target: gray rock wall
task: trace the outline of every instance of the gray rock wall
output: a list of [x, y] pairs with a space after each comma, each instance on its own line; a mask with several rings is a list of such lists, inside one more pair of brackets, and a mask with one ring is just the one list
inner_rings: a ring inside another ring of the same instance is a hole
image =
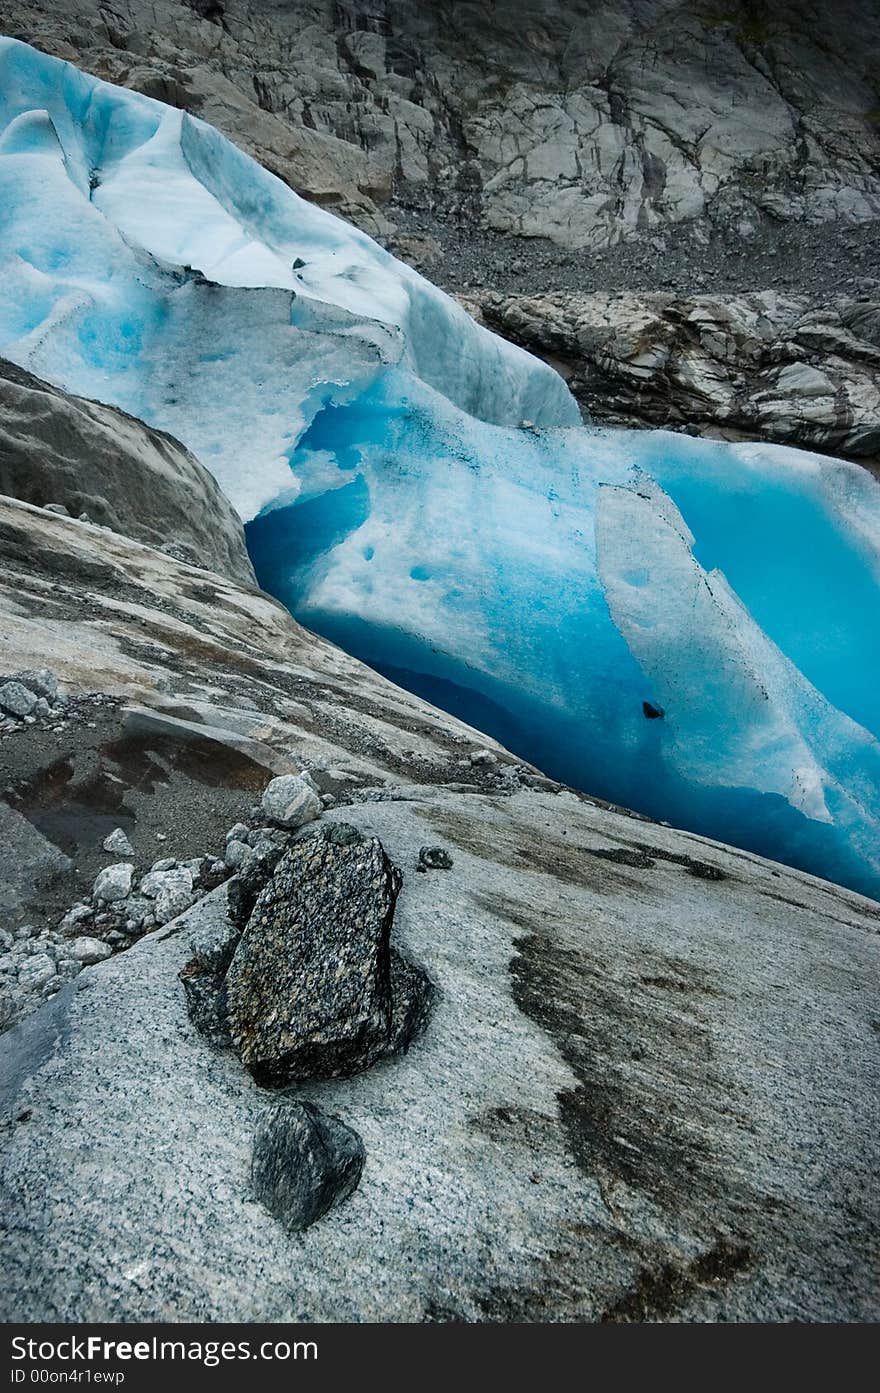
[[715, 8], [662, 0], [514, 0], [489, 6], [404, 0], [219, 0], [208, 7], [183, 0], [118, 0], [111, 10], [94, 0], [11, 0], [5, 12], [5, 29], [106, 77], [187, 109], [211, 122], [304, 194], [381, 234], [391, 233], [387, 205], [392, 196], [507, 232], [543, 237], [571, 249], [597, 248], [693, 218], [707, 218], [748, 232], [763, 221], [857, 222], [880, 215], [877, 70], [880, 16], [869, 0], [787, 0], [766, 10], [739, 0]]

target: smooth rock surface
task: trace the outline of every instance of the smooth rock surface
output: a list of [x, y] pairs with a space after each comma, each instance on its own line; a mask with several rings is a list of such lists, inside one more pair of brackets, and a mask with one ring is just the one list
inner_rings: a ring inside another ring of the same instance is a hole
[[225, 887], [200, 902], [172, 927], [83, 974], [89, 985], [5, 1036], [2, 1059], [10, 1119], [3, 1148], [0, 1308], [4, 1319], [105, 1320], [875, 1320], [880, 1312], [877, 1271], [880, 1096], [875, 1022], [880, 1018], [877, 907], [849, 893], [753, 857], [595, 806], [568, 793], [466, 794], [435, 788], [424, 798], [351, 804], [341, 816], [382, 841], [395, 861], [411, 866], [421, 845], [439, 839], [455, 850], [455, 874], [408, 876], [398, 902], [394, 929], [440, 987], [430, 1026], [406, 1054], [352, 1078], [308, 1084], [296, 1096], [344, 1118], [364, 1140], [368, 1160], [358, 1190], [300, 1239], [287, 1236], [249, 1192], [253, 1137], [267, 1100], [233, 1054], [213, 1051], [189, 1020], [178, 976], [197, 932], [226, 933]]

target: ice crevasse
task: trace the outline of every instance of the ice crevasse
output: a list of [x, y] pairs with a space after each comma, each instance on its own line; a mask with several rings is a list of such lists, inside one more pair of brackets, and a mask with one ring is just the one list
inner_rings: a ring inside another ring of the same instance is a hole
[[880, 898], [880, 486], [865, 469], [787, 448], [701, 441], [662, 432], [608, 431], [585, 427], [563, 381], [547, 366], [475, 325], [461, 307], [358, 231], [304, 201], [203, 123], [153, 100], [101, 82], [18, 41], [0, 39], [0, 353], [66, 389], [116, 405], [177, 436], [212, 470], [243, 518], [258, 576], [301, 621], [561, 778], [598, 796], [785, 861]]

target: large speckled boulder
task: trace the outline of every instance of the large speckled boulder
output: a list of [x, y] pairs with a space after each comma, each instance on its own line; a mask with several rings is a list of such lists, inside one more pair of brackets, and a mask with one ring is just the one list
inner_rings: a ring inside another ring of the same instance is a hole
[[423, 1025], [427, 1011], [410, 1005], [426, 995], [418, 968], [402, 974], [395, 966], [393, 989], [390, 929], [401, 878], [376, 838], [342, 844], [318, 833], [294, 845], [280, 861], [274, 875], [257, 900], [225, 981], [232, 1039], [247, 1067], [261, 1083], [280, 1084], [296, 1080], [358, 1073], [390, 1050], [406, 1047], [400, 1035], [401, 1020]]

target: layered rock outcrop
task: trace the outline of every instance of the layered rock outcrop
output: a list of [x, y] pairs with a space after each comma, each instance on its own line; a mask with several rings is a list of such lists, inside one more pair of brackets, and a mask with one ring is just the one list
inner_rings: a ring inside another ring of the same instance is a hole
[[763, 291], [752, 294], [683, 296], [667, 293], [613, 293], [506, 296], [490, 292], [471, 295], [470, 308], [489, 326], [541, 355], [563, 372], [573, 392], [593, 420], [629, 426], [690, 427], [697, 433], [733, 438], [760, 438], [876, 465], [880, 456], [880, 304], [868, 298], [841, 297], [816, 303], [806, 296]]

